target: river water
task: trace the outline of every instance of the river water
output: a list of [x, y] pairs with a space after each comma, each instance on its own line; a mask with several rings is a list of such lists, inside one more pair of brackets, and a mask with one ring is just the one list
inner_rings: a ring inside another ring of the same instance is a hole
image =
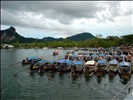
[[[53, 76], [52, 77], [48, 77], [48, 76], [50, 72], [46, 72], [41, 76], [37, 73], [33, 74], [35, 75], [30, 75], [28, 70], [26, 70], [18, 74], [14, 77], [13, 75], [16, 73], [29, 67], [29, 65], [22, 66], [22, 64], [21, 63], [15, 64], [9, 67], [8, 65], [18, 62], [21, 62], [24, 58], [32, 56], [39, 56], [39, 57], [43, 55], [45, 59], [58, 59], [63, 58], [68, 51], [73, 51], [71, 50], [59, 50], [59, 55], [53, 57], [52, 54], [55, 49], [45, 49], [47, 50], [41, 49], [1, 49], [1, 100], [110, 100], [127, 84], [122, 82], [124, 81], [118, 76], [118, 75], [111, 79], [106, 74], [104, 77], [98, 78], [98, 77], [94, 75], [91, 77], [86, 77], [82, 74], [83, 75], [79, 78], [73, 78], [69, 76], [69, 73], [65, 73], [64, 75], [60, 75], [57, 73]], [[125, 97], [126, 91], [126, 90], [121, 93], [121, 97], [119, 98], [123, 99]], [[80, 52], [79, 50], [78, 52], [74, 52], [76, 53]]]

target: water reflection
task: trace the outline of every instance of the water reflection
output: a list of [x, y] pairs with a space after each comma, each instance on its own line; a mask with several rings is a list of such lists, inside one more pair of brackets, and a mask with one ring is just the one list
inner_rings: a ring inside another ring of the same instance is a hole
[[79, 78], [75, 76], [73, 76], [72, 79], [72, 84], [75, 84], [77, 79]]
[[128, 79], [124, 79], [120, 82], [122, 82], [122, 84], [127, 84], [129, 80]]
[[115, 76], [108, 76], [109, 82], [112, 83], [113, 83], [113, 80]]
[[64, 74], [59, 74], [59, 76], [60, 80], [64, 80]]
[[85, 76], [85, 81], [89, 83], [91, 78], [93, 77]]
[[103, 77], [97, 77], [97, 83], [101, 84], [102, 78]]

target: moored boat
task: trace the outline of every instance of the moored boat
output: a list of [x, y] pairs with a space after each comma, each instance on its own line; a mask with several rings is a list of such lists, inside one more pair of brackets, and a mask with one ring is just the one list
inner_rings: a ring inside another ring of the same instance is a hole
[[101, 56], [100, 58], [96, 64], [96, 76], [102, 76], [106, 74], [107, 70], [107, 62], [104, 58], [103, 60]]
[[57, 50], [53, 52], [53, 56], [60, 54], [59, 53], [59, 51]]
[[25, 61], [25, 58], [22, 62], [23, 65], [34, 63], [43, 59], [43, 57], [31, 56], [33, 57], [28, 57], [30, 58], [27, 57]]
[[109, 61], [108, 66], [108, 70], [107, 68], [108, 74], [110, 77], [111, 77], [116, 75], [118, 71], [118, 61], [114, 58], [113, 60]]
[[120, 77], [120, 78], [125, 79], [130, 79], [131, 75], [131, 64], [129, 62], [123, 61], [119, 63], [119, 67], [118, 70]]
[[71, 71], [70, 74], [72, 76], [80, 76], [78, 75], [82, 74], [84, 66], [84, 61], [80, 60], [79, 61], [75, 61], [72, 65]]
[[39, 61], [38, 62], [37, 66], [38, 64], [38, 72], [41, 73], [39, 74], [44, 73], [45, 69], [44, 63], [45, 65], [46, 61], [46, 60], [43, 59]]
[[92, 61], [87, 61], [84, 66], [84, 75], [87, 76], [92, 76], [95, 71], [95, 67], [96, 63], [94, 60], [90, 60]]
[[63, 74], [65, 72], [70, 72], [71, 68], [71, 66], [73, 62], [72, 60], [68, 60], [62, 59], [58, 61], [56, 67], [57, 69], [58, 67], [58, 72], [59, 74]]
[[52, 59], [50, 60], [48, 60], [44, 65], [44, 67], [46, 71], [50, 70], [54, 71], [52, 70], [56, 70], [56, 61]]

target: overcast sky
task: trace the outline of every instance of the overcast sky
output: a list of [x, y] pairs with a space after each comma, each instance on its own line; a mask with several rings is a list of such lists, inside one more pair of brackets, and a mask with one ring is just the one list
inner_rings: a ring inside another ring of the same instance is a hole
[[104, 38], [105, 37], [110, 36], [120, 36], [129, 34], [133, 34], [133, 2], [131, 1], [1, 1], [1, 29], [3, 30], [8, 28], [11, 26], [15, 27], [17, 32], [21, 35], [25, 37], [29, 37], [38, 38], [48, 37], [48, 36], [57, 38], [61, 37], [65, 38], [82, 32], [89, 32], [93, 34], [94, 36], [97, 34], [102, 34]]

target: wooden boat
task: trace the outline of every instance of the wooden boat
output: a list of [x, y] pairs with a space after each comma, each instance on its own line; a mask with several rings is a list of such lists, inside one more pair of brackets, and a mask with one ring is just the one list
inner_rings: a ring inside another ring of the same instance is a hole
[[92, 76], [95, 71], [95, 68], [96, 62], [93, 60], [89, 61], [88, 60], [85, 64], [84, 69], [84, 75], [87, 76]]
[[91, 60], [92, 59], [90, 55], [89, 54], [85, 54], [83, 58], [84, 61], [86, 62]]
[[44, 67], [46, 71], [51, 70], [56, 70], [56, 61], [51, 59], [52, 60], [48, 60], [44, 65]]
[[113, 60], [109, 61], [108, 70], [107, 68], [108, 74], [110, 77], [111, 77], [116, 75], [118, 71], [118, 61], [114, 58]]
[[96, 62], [98, 59], [98, 55], [95, 53], [90, 53], [91, 58], [95, 60]]
[[105, 57], [105, 58], [108, 62], [112, 60], [113, 58], [113, 56], [109, 54], [108, 53]]
[[53, 56], [60, 54], [59, 53], [59, 51], [57, 50], [53, 52]]
[[122, 60], [127, 61], [127, 58], [125, 54], [121, 54], [120, 57], [119, 62], [120, 62], [124, 61]]
[[34, 63], [43, 59], [43, 57], [31, 56], [33, 57], [26, 58], [26, 60], [23, 60], [22, 63], [24, 65]]
[[38, 66], [38, 72], [40, 73], [44, 73], [45, 69], [45, 66], [44, 66], [46, 62], [47, 61], [43, 59], [37, 62], [39, 63], [35, 66]]
[[71, 68], [71, 66], [73, 62], [72, 60], [68, 60], [62, 59], [58, 61], [56, 67], [57, 69], [58, 67], [58, 72], [59, 74], [63, 74], [65, 72], [70, 72]]
[[119, 63], [120, 59], [120, 58], [118, 54], [114, 54], [113, 56]]
[[107, 61], [104, 59], [100, 59], [102, 60], [98, 60], [98, 62], [96, 64], [96, 76], [102, 76], [106, 74], [107, 70]]
[[82, 74], [84, 66], [84, 61], [80, 60], [79, 61], [75, 61], [72, 65], [70, 75], [73, 76], [80, 76], [78, 75]]
[[131, 64], [129, 62], [123, 61], [119, 63], [119, 66], [118, 70], [120, 78], [125, 79], [130, 79], [131, 75]]

